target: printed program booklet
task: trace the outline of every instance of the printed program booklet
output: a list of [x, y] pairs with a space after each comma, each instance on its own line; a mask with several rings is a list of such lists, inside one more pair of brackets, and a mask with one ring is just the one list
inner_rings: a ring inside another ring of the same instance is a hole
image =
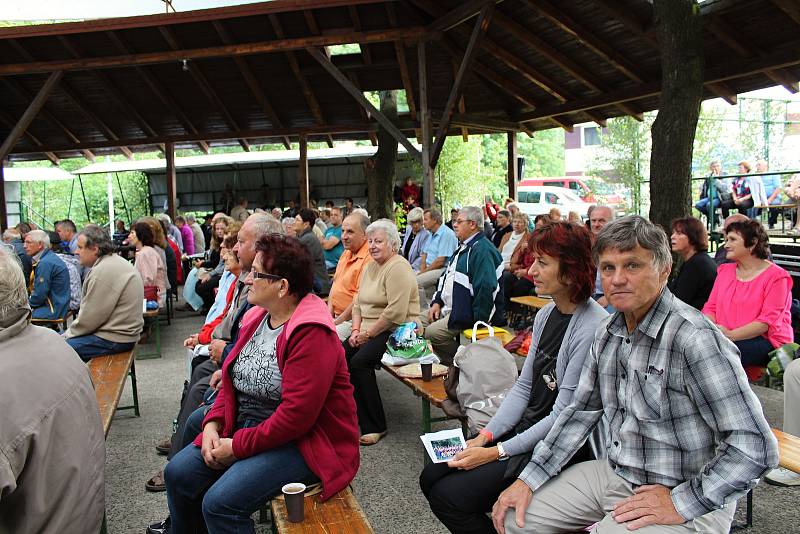
[[458, 452], [466, 448], [464, 437], [461, 429], [450, 429], [432, 433], [428, 433], [421, 436], [420, 437], [429, 456], [434, 463], [442, 463], [450, 461]]

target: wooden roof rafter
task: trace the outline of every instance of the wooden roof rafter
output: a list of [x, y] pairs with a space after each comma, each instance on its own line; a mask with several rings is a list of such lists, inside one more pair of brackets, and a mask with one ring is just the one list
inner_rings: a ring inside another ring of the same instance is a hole
[[[0, 110], [0, 122], [4, 123], [11, 131], [17, 123], [17, 121], [2, 110]], [[40, 139], [33, 134], [30, 129], [26, 129], [23, 135], [31, 140], [36, 146], [40, 148], [44, 146]], [[60, 163], [60, 159], [55, 153], [48, 151], [43, 151], [43, 153], [52, 164], [58, 166]]]
[[793, 20], [796, 24], [800, 25], [800, 4], [793, 0], [770, 0], [772, 4], [773, 4], [781, 10]]
[[[220, 113], [227, 124], [233, 131], [237, 131], [241, 130], [236, 120], [232, 115], [226, 105], [213, 87], [197, 62], [192, 61], [188, 61], [184, 63], [190, 74], [209, 101]], [[173, 32], [167, 26], [159, 26], [159, 32], [172, 50], [181, 50], [182, 48]], [[250, 146], [246, 139], [241, 138], [236, 140], [245, 152], [250, 152]]]
[[[311, 98], [309, 105], [313, 113], [316, 108], [320, 117], [315, 116], [315, 120], [320, 124], [324, 124], [327, 122], [313, 90], [308, 83], [304, 74], [300, 71], [303, 77], [301, 82], [300, 78], [297, 82], [301, 83], [301, 87], [308, 87], [308, 94]], [[304, 18], [307, 26], [312, 35], [321, 35], [320, 28], [313, 11], [309, 10], [304, 10]], [[326, 135], [326, 142], [329, 148], [333, 148], [334, 144], [333, 137], [330, 135]], [[377, 145], [377, 136], [374, 134], [370, 134], [370, 139], [373, 145]], [[279, 25], [280, 31], [283, 32], [283, 28]], [[361, 57], [369, 57], [369, 55]], [[276, 15], [275, 20], [278, 20]], [[297, 79], [297, 74], [294, 75]], [[327, 47], [324, 49], [327, 51]]]
[[[282, 122], [266, 94], [264, 89], [258, 81], [255, 75], [249, 65], [246, 58], [237, 56], [233, 58], [236, 65], [251, 93], [261, 107], [264, 113], [274, 127], [280, 128], [284, 127]], [[222, 21], [216, 20], [211, 23], [223, 43], [227, 45], [234, 43], [232, 37]], [[290, 150], [291, 144], [289, 137], [283, 137], [283, 143], [285, 148]]]
[[[135, 69], [139, 75], [150, 89], [162, 103], [165, 107], [167, 112], [175, 115], [186, 131], [192, 134], [197, 134], [198, 130], [178, 105], [177, 101], [172, 96], [156, 77], [144, 66], [137, 66]], [[113, 32], [107, 32], [106, 35], [115, 47], [126, 55], [131, 55], [131, 50], [128, 45], [124, 42], [120, 36]], [[210, 148], [204, 140], [198, 140], [197, 145], [206, 155], [210, 152]]]

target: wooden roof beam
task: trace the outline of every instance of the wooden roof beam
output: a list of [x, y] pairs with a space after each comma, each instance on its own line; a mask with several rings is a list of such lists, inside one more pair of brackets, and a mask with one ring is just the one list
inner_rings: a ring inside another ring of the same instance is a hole
[[443, 32], [448, 30], [465, 22], [473, 17], [477, 16], [489, 2], [498, 3], [503, 0], [469, 0], [464, 2], [454, 9], [441, 16], [428, 25], [429, 30], [433, 32]]
[[622, 23], [625, 27], [651, 45], [657, 49], [658, 43], [653, 33], [648, 31], [648, 25], [644, 22], [638, 19], [634, 13], [627, 9], [617, 0], [594, 0], [594, 3], [604, 10], [608, 15]]
[[[62, 79], [63, 75], [62, 71], [57, 71], [50, 74], [44, 84], [18, 121], [17, 120], [8, 135], [0, 146], [0, 165], [12, 150], [20, 138], [40, 111], [52, 92]], [[43, 149], [39, 152], [55, 152]]]
[[[395, 51], [408, 105], [412, 120], [418, 120], [417, 113], [417, 108], [414, 96], [414, 89], [406, 55], [404, 42], [399, 41], [395, 41], [394, 44]], [[387, 14], [390, 26], [394, 28], [398, 24], [394, 4], [387, 2], [386, 7]]]
[[[156, 144], [172, 142], [178, 144], [188, 143], [192, 144], [202, 140], [218, 141], [245, 138], [251, 139], [293, 137], [303, 134], [310, 136], [318, 136], [330, 134], [349, 134], [364, 133], [377, 130], [377, 125], [373, 122], [365, 124], [361, 123], [337, 125], [291, 127], [279, 129], [265, 129], [247, 130], [240, 132], [202, 132], [195, 134], [172, 135], [153, 138], [142, 137], [138, 138], [122, 139], [118, 141], [101, 141], [83, 142], [79, 144], [55, 145], [38, 148], [34, 151], [26, 150], [11, 151], [12, 154], [38, 154], [43, 151], [60, 152], [68, 152], [85, 149], [94, 149], [113, 148], [122, 144], [126, 146], [151, 146]], [[412, 131], [416, 125], [412, 121], [400, 121], [398, 126], [401, 130]]]
[[[211, 85], [199, 66], [196, 62], [187, 62], [186, 65], [190, 74], [195, 81], [214, 107], [219, 111], [225, 121], [232, 130], [237, 131], [241, 130], [237, 122], [232, 115], [225, 104]], [[159, 26], [159, 32], [172, 50], [181, 50], [181, 47], [171, 29], [165, 26]], [[244, 151], [250, 152], [250, 146], [246, 139], [238, 139], [238, 142]]]
[[[357, 9], [356, 5], [349, 5], [347, 9], [351, 20], [356, 31], [362, 31], [362, 27], [359, 15]], [[371, 53], [368, 45], [365, 44], [360, 46], [361, 53], [364, 60], [367, 65], [372, 65], [372, 60]]]
[[[0, 122], [4, 123], [12, 131], [17, 121], [0, 109]], [[43, 143], [27, 128], [23, 134], [34, 143], [37, 147], [42, 147]], [[57, 155], [52, 152], [44, 152], [44, 154], [53, 165], [59, 165], [60, 159]]]
[[708, 83], [704, 86], [714, 94], [723, 99], [731, 105], [736, 105], [738, 102], [738, 95], [728, 85], [723, 82], [719, 82], [715, 83]]
[[385, 129], [401, 144], [406, 148], [407, 152], [419, 160], [422, 156], [417, 149], [405, 136], [398, 127], [373, 105], [353, 83], [340, 71], [336, 67], [327, 55], [318, 48], [309, 48], [308, 53], [317, 60], [342, 87], [365, 108], [374, 119]]
[[[524, 113], [514, 118], [522, 123], [569, 113], [574, 113], [624, 102], [631, 102], [645, 98], [657, 96], [661, 89], [661, 81], [655, 81], [635, 87], [618, 90], [606, 94], [594, 96], [561, 104], [545, 106], [528, 113]], [[800, 49], [793, 46], [786, 46], [766, 56], [753, 58], [742, 59], [738, 61], [707, 68], [704, 74], [704, 84], [716, 83], [749, 76], [778, 68], [783, 68], [800, 65]]]
[[481, 46], [486, 39], [486, 34], [495, 9], [495, 3], [491, 1], [483, 4], [472, 31], [464, 54], [454, 78], [454, 82], [448, 97], [439, 126], [435, 134], [435, 140], [430, 153], [430, 167], [435, 168], [444, 145], [451, 118], [458, 100], [462, 97], [464, 88], [474, 66], [474, 61]]
[[[99, 71], [91, 71], [95, 78], [97, 78], [106, 91], [110, 94], [133, 120], [147, 135], [154, 136], [158, 135], [156, 131], [128, 101], [105, 72]], [[59, 36], [58, 40], [74, 58], [78, 58], [82, 55], [66, 36]], [[165, 153], [165, 146], [159, 145], [160, 152]]]
[[[196, 59], [242, 56], [301, 50], [310, 47], [326, 46], [356, 42], [365, 44], [403, 40], [413, 41], [436, 38], [425, 27], [406, 27], [401, 28], [359, 32], [335, 32], [312, 36], [230, 45], [224, 45], [192, 49], [171, 50], [123, 55], [60, 60], [38, 61], [0, 65], [0, 75], [10, 75], [48, 73], [57, 70], [68, 71], [113, 68], [148, 65]], [[277, 19], [274, 15], [270, 15], [270, 19]]]
[[[141, 76], [152, 91], [164, 105], [168, 113], [173, 113], [186, 130], [191, 134], [196, 134], [198, 131], [180, 108], [175, 100], [167, 91], [158, 79], [145, 67], [136, 67], [137, 73]], [[107, 32], [106, 35], [116, 48], [125, 54], [130, 55], [130, 49], [115, 32]], [[210, 148], [204, 140], [198, 140], [197, 145], [205, 154], [209, 154]]]
[[[315, 16], [314, 11], [308, 10], [304, 10], [304, 17], [309, 31], [314, 35], [320, 35], [321, 32]], [[333, 137], [330, 135], [326, 135], [325, 140], [329, 148], [333, 148], [334, 144]], [[373, 133], [374, 134], [370, 134], [370, 139], [373, 145], [377, 146], [377, 135]], [[362, 55], [362, 60], [366, 58]], [[323, 124], [325, 121], [323, 116], [323, 118]]]
[[[252, 94], [271, 123], [273, 127], [283, 128], [283, 125], [274, 108], [267, 97], [263, 88], [255, 76], [246, 59], [246, 58], [237, 56], [233, 58], [239, 71]], [[224, 44], [232, 44], [233, 40], [230, 34], [221, 21], [213, 21], [212, 23], [219, 37]], [[291, 143], [288, 136], [283, 138], [283, 144], [286, 149], [291, 149]]]
[[[67, 138], [74, 143], [79, 143], [80, 141], [78, 137], [61, 121], [45, 108], [46, 104], [40, 111], [40, 116], [51, 123], [57, 128], [61, 130]], [[23, 100], [33, 100], [35, 96], [28, 91], [18, 80], [10, 77], [1, 78], [9, 88], [18, 93]], [[95, 162], [95, 155], [89, 150], [83, 150], [82, 153], [88, 161]]]
[[795, 0], [771, 0], [772, 3], [781, 10], [793, 20], [796, 24], [800, 25], [800, 4]]
[[[316, 97], [310, 84], [300, 68], [295, 52], [290, 50], [285, 52], [285, 56], [288, 62], [296, 80], [300, 86], [302, 92], [317, 125], [325, 125], [326, 121], [321, 107]], [[283, 39], [285, 35], [281, 24], [276, 15], [270, 14], [269, 19], [275, 33], [278, 39]], [[333, 147], [333, 140], [329, 135], [327, 141], [329, 147]]]

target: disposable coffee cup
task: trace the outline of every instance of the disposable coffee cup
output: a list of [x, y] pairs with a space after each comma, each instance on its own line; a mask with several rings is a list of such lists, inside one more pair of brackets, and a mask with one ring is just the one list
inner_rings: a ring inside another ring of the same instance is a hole
[[420, 363], [421, 368], [422, 376], [423, 381], [427, 382], [432, 380], [432, 363]]
[[288, 518], [288, 521], [294, 523], [302, 522], [304, 518], [304, 493], [306, 489], [305, 485], [301, 483], [291, 483], [283, 486], [282, 490], [285, 500]]

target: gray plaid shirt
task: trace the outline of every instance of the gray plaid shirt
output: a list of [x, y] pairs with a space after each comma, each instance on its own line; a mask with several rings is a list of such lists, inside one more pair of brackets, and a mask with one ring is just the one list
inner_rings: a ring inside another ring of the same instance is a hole
[[742, 497], [770, 469], [778, 464], [777, 442], [764, 418], [760, 404], [749, 385], [735, 346], [700, 312], [677, 299], [665, 288], [648, 313], [629, 335], [622, 313], [613, 315], [599, 327], [571, 404], [562, 411], [548, 435], [536, 447], [531, 461], [519, 477], [534, 491], [557, 473], [584, 441], [604, 414], [608, 425], [605, 437], [609, 462], [617, 474], [633, 485], [660, 484], [672, 488], [672, 499], [677, 511], [688, 521]]

